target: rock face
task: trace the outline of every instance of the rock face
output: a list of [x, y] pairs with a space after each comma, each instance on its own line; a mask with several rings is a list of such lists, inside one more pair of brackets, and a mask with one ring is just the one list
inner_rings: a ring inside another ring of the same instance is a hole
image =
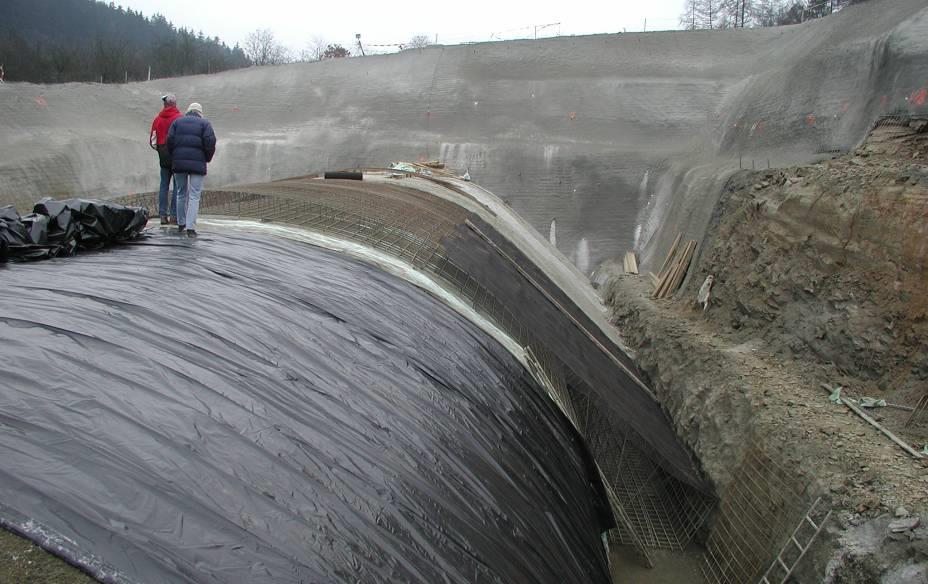
[[326, 169], [387, 165], [391, 160], [439, 159], [502, 196], [538, 230], [547, 233], [553, 218], [558, 222], [558, 248], [577, 265], [595, 266], [634, 247], [647, 262], [664, 241], [661, 225], [700, 239], [722, 184], [741, 161], [746, 168], [805, 162], [823, 152], [854, 147], [879, 113], [922, 108], [911, 98], [928, 80], [928, 20], [923, 0], [873, 0], [804, 25], [768, 29], [604, 35], [427, 48], [393, 55], [249, 69], [220, 74], [115, 86], [73, 84], [54, 86], [5, 84], [0, 99], [0, 201], [32, 202], [42, 195], [114, 195], [157, 188], [156, 157], [147, 144], [148, 129], [164, 91], [176, 92], [181, 104], [201, 102], [219, 137], [219, 148], [206, 183], [209, 187], [282, 178]]
[[845, 385], [853, 380], [855, 395], [875, 395], [891, 402], [908, 403], [928, 380], [928, 255], [928, 134], [918, 132], [911, 126], [894, 125], [877, 128], [855, 153], [811, 166], [736, 175], [729, 183], [719, 205], [694, 281], [700, 281], [704, 274], [715, 274], [713, 306], [708, 318], [746, 338], [761, 336], [771, 350], [809, 362], [833, 364], [838, 374], [846, 376]]

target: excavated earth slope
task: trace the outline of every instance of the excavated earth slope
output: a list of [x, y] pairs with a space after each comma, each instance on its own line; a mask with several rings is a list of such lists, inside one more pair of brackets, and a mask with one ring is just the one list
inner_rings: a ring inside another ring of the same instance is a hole
[[[871, 417], [919, 452], [928, 442], [928, 416], [906, 425], [911, 409], [928, 390], [926, 307], [928, 198], [928, 122], [919, 118], [908, 123], [879, 126], [855, 152], [815, 165], [736, 174], [726, 186], [690, 281], [670, 302], [650, 299], [651, 286], [641, 277], [614, 277], [605, 290], [617, 324], [677, 425], [678, 432], [696, 452], [725, 500], [744, 480], [743, 461], [750, 451], [760, 450], [782, 473], [784, 481], [826, 498], [836, 512], [823, 537], [800, 568], [801, 582], [914, 582], [928, 576], [928, 458], [916, 459], [844, 406], [831, 402], [821, 384], [843, 387], [843, 397], [884, 399], [890, 406], [870, 410]], [[709, 308], [705, 312], [693, 302], [706, 276], [715, 277]], [[892, 533], [889, 522], [917, 518], [915, 529]]]

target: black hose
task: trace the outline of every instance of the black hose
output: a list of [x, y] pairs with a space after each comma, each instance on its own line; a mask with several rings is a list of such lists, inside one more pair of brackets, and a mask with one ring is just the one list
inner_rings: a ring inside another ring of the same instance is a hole
[[358, 171], [326, 171], [324, 174], [324, 179], [328, 180], [329, 179], [356, 180], [363, 180], [363, 176], [362, 172]]

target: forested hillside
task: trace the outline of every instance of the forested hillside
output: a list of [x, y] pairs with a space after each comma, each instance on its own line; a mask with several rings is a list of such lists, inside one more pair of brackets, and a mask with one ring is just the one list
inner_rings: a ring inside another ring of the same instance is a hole
[[0, 15], [0, 63], [3, 67], [6, 81], [45, 82], [93, 81], [107, 83], [144, 80], [149, 78], [149, 67], [152, 78], [215, 72], [250, 65], [240, 47], [229, 48], [216, 37], [210, 38], [203, 33], [176, 27], [159, 14], [147, 19], [142, 14], [116, 5], [92, 0], [3, 0], [4, 9]]
[[829, 15], [849, 5], [865, 1], [866, 0], [684, 0], [684, 9], [680, 19], [681, 26], [686, 30], [741, 27], [764, 27], [796, 24]]

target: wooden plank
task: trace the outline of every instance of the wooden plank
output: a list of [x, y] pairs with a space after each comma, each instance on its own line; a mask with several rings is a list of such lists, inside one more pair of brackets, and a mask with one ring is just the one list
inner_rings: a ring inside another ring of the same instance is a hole
[[623, 259], [624, 269], [626, 274], [633, 274], [637, 275], [639, 273], [636, 258], [634, 252], [627, 252]]
[[666, 272], [671, 264], [671, 261], [674, 257], [676, 253], [677, 248], [682, 238], [682, 233], [678, 233], [675, 239], [668, 252], [667, 256], [662, 264], [660, 269], [658, 272], [658, 277], [662, 279], [666, 276]]
[[666, 293], [668, 296], [674, 293], [678, 288], [688, 268], [691, 255], [693, 242], [687, 242], [681, 255], [681, 257], [678, 263], [675, 267], [674, 273]]
[[674, 293], [680, 286], [687, 272], [693, 257], [697, 244], [696, 240], [690, 240], [687, 244], [680, 262], [677, 268], [669, 289], [668, 294]]
[[658, 299], [663, 297], [663, 293], [667, 286], [670, 278], [670, 274], [669, 273], [660, 278], [657, 286], [652, 296], [654, 298]]
[[672, 284], [679, 270], [686, 251], [685, 246], [673, 259], [666, 272], [654, 296], [659, 299], [664, 298], [672, 291]]
[[655, 287], [656, 288], [660, 282], [657, 276], [652, 272], [648, 272], [648, 275], [652, 283]]

